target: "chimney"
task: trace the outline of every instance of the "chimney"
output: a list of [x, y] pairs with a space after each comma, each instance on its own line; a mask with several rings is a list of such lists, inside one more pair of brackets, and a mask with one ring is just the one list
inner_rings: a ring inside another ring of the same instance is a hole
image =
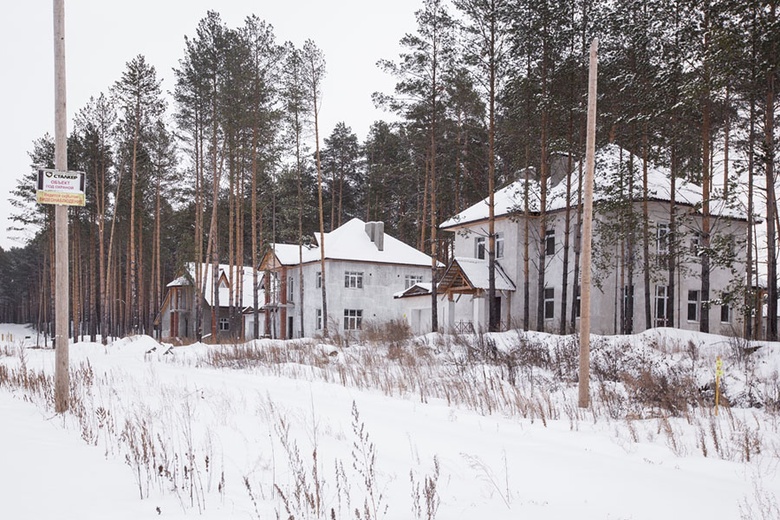
[[372, 243], [374, 243], [379, 251], [383, 251], [384, 239], [384, 222], [369, 222], [365, 224], [365, 231]]

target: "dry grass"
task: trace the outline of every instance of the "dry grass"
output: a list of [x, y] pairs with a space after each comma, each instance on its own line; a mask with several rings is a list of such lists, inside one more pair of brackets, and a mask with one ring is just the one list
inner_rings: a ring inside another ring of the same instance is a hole
[[[498, 345], [495, 337], [487, 333], [468, 336], [441, 335], [415, 339], [389, 326], [372, 328], [366, 336], [371, 342], [344, 346], [310, 342], [257, 342], [243, 346], [211, 349], [203, 362], [214, 367], [251, 368], [279, 376], [323, 381], [361, 389], [377, 389], [387, 395], [428, 402], [439, 400], [451, 406], [488, 414], [519, 416], [546, 426], [549, 421], [567, 419], [572, 430], [578, 429], [580, 421], [617, 421], [617, 429], [634, 442], [649, 439], [663, 440], [677, 454], [698, 451], [706, 456], [747, 461], [763, 450], [778, 450], [757, 432], [757, 420], [730, 414], [730, 406], [766, 405], [763, 413], [776, 414], [780, 397], [780, 377], [761, 382], [755, 375], [754, 350], [731, 346], [732, 362], [739, 365], [748, 390], [737, 395], [729, 392], [729, 380], [722, 381], [721, 412], [727, 419], [716, 422], [712, 414], [715, 382], [699, 383], [702, 365], [715, 363], [704, 355], [702, 345], [661, 340], [640, 347], [599, 339], [592, 345], [592, 406], [586, 411], [576, 405], [579, 345], [573, 335], [540, 342], [519, 331], [515, 341]], [[695, 425], [696, 437], [683, 438], [690, 429], [677, 426], [677, 419]]]
[[[369, 328], [360, 339], [335, 338], [333, 344], [320, 341], [258, 341], [242, 344], [210, 347], [195, 365], [212, 369], [233, 370], [326, 382], [426, 403], [434, 401], [478, 413], [521, 417], [545, 427], [552, 421], [565, 420], [575, 432], [585, 423], [604, 424], [621, 443], [659, 442], [681, 457], [694, 454], [748, 463], [763, 453], [780, 459], [780, 377], [758, 378], [754, 351], [735, 344], [727, 353], [732, 370], [724, 383], [719, 417], [713, 414], [714, 388], [698, 379], [702, 368], [713, 362], [700, 344], [631, 345], [597, 340], [592, 347], [592, 405], [587, 410], [577, 407], [578, 347], [576, 337], [564, 336], [543, 343], [519, 331], [513, 339], [485, 334], [469, 336], [438, 335], [412, 339], [404, 329], [391, 324]], [[266, 503], [274, 501], [276, 517], [311, 518], [382, 518], [389, 508], [382, 495], [383, 484], [376, 471], [378, 453], [356, 407], [352, 410], [352, 460], [324, 464], [317, 439], [316, 420], [312, 418], [310, 445], [301, 445], [291, 437], [289, 420], [269, 400], [261, 417], [282, 457], [273, 458], [272, 483], [252, 481], [252, 475], [243, 475], [241, 483], [227, 482], [209, 431], [195, 431], [200, 399], [177, 388], [156, 382], [160, 409], [147, 408], [109, 390], [119, 386], [111, 374], [97, 374], [88, 361], [73, 366], [71, 378], [71, 410], [68, 417], [86, 443], [103, 447], [107, 455], [121, 457], [132, 471], [139, 496], [145, 499], [154, 493], [175, 493], [183, 509], [204, 512], [213, 493], [222, 495], [227, 484], [245, 489], [258, 518], [270, 517]], [[53, 380], [42, 371], [29, 369], [24, 349], [5, 349], [0, 367], [0, 388], [9, 388], [49, 411], [53, 409]], [[434, 519], [438, 509], [439, 462], [435, 459], [430, 473], [410, 471], [412, 513], [416, 519]], [[508, 476], [475, 460], [469, 461], [510, 506]], [[744, 504], [763, 518], [775, 518], [761, 494]], [[212, 406], [222, 409], [219, 421], [227, 421], [233, 405], [227, 399]]]

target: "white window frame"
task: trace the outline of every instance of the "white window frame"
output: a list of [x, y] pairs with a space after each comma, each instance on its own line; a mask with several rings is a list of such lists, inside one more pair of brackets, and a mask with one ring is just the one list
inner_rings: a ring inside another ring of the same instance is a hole
[[362, 309], [344, 309], [344, 331], [353, 330], [360, 330], [362, 327]]
[[686, 313], [687, 321], [690, 322], [700, 322], [701, 306], [701, 291], [697, 290], [688, 290]]
[[363, 277], [364, 273], [356, 271], [345, 271], [345, 288], [359, 289], [363, 289]]
[[487, 248], [486, 237], [482, 236], [475, 237], [475, 258], [480, 259], [486, 259], [487, 255]]
[[[721, 323], [731, 323], [732, 319], [732, 311], [731, 306], [727, 303], [722, 303], [721, 306], [720, 319]], [[724, 310], [726, 314], [726, 319], [724, 322]]]
[[317, 271], [316, 274], [315, 286], [319, 289], [322, 288], [322, 271]]
[[287, 279], [287, 302], [291, 302], [290, 303], [294, 302], [294, 292], [295, 294], [294, 285], [294, 277], [292, 276], [288, 276]]
[[495, 235], [495, 258], [498, 259], [503, 258], [504, 254], [504, 234], [501, 232], [496, 232]]
[[[671, 325], [668, 324], [667, 310], [668, 302], [668, 287], [665, 285], [656, 285], [655, 290], [655, 303], [654, 307], [655, 313], [655, 321], [657, 326], [661, 325], [662, 319], [666, 327]], [[662, 313], [658, 312], [662, 309]], [[659, 304], [663, 304], [660, 307]]]
[[322, 309], [317, 307], [315, 317], [315, 330], [322, 330], [323, 328]]
[[424, 282], [423, 281], [423, 276], [421, 275], [407, 275], [409, 274], [405, 275], [405, 290], [408, 289], [416, 284]]
[[271, 302], [278, 303], [280, 302], [280, 289], [281, 281], [278, 272], [270, 272], [269, 274], [270, 294], [270, 298]]
[[555, 291], [554, 287], [544, 287], [544, 320], [551, 320], [555, 318]]

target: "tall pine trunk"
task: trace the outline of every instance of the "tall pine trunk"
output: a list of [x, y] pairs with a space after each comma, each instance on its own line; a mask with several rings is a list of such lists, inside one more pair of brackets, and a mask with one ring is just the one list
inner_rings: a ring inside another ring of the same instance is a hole
[[710, 332], [709, 320], [710, 266], [710, 200], [711, 176], [710, 137], [711, 129], [710, 112], [711, 108], [710, 97], [709, 43], [709, 18], [710, 14], [709, 1], [707, 0], [704, 7], [704, 40], [703, 85], [704, 89], [702, 101], [702, 216], [701, 249], [701, 279], [700, 312], [700, 332]]
[[131, 315], [128, 321], [131, 329], [134, 333], [138, 331], [138, 323], [139, 319], [138, 308], [138, 300], [136, 274], [135, 229], [136, 198], [137, 182], [137, 163], [138, 145], [140, 130], [141, 98], [139, 94], [136, 99], [136, 106], [132, 149], [131, 170], [131, 194], [130, 207], [129, 240], [128, 248], [129, 252], [129, 276], [128, 299], [126, 303], [128, 310]]
[[[778, 338], [778, 323], [777, 318], [778, 304], [777, 259], [776, 217], [777, 213], [774, 166], [775, 156], [774, 147], [775, 89], [774, 85], [775, 77], [774, 71], [770, 69], [767, 73], [764, 133], [765, 163], [767, 198], [766, 220], [767, 226], [767, 340], [775, 342]], [[775, 5], [772, 1], [771, 10], [771, 20], [775, 19]], [[774, 58], [774, 51], [770, 57]]]
[[676, 285], [675, 281], [676, 271], [676, 236], [677, 232], [676, 219], [676, 188], [677, 166], [677, 157], [676, 144], [673, 144], [671, 154], [670, 200], [669, 209], [669, 229], [666, 236], [668, 281], [667, 291], [666, 316], [664, 326], [669, 327], [674, 327], [675, 319], [675, 292]]
[[650, 252], [649, 209], [649, 192], [648, 179], [649, 167], [648, 163], [649, 147], [648, 125], [646, 122], [643, 126], [642, 165], [642, 206], [643, 222], [642, 226], [643, 258], [644, 307], [645, 323], [645, 329], [652, 329], [652, 310], [650, 273], [651, 269]]

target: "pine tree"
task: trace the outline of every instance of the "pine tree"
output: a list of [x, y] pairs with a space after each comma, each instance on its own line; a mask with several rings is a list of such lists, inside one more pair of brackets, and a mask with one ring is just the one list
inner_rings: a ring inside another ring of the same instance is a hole
[[499, 331], [501, 319], [495, 285], [496, 259], [495, 208], [494, 196], [496, 189], [496, 105], [505, 75], [507, 64], [509, 29], [512, 18], [508, 0], [455, 0], [455, 5], [466, 17], [466, 59], [484, 91], [488, 110], [488, 147], [487, 151], [488, 201], [488, 301], [489, 317], [488, 322], [489, 332]]
[[138, 259], [136, 246], [137, 227], [136, 220], [137, 207], [142, 198], [137, 192], [139, 181], [139, 157], [142, 153], [143, 141], [146, 133], [151, 131], [154, 121], [160, 117], [165, 107], [161, 91], [160, 82], [157, 77], [155, 68], [147, 63], [144, 56], [140, 55], [128, 62], [121, 79], [115, 83], [113, 90], [120, 112], [120, 130], [129, 141], [131, 186], [129, 214], [129, 241], [128, 245], [129, 257], [129, 282], [127, 304], [130, 315], [129, 328], [133, 331], [139, 331], [141, 324], [141, 304], [139, 300]]
[[110, 190], [114, 189], [113, 168], [114, 155], [112, 148], [114, 140], [114, 129], [117, 122], [116, 110], [110, 99], [101, 93], [97, 98], [91, 97], [86, 106], [77, 113], [74, 124], [74, 132], [75, 148], [83, 153], [83, 168], [93, 189], [87, 190], [87, 206], [93, 226], [97, 228], [97, 249], [91, 256], [97, 255], [99, 297], [93, 298], [92, 311], [97, 312], [96, 306], [100, 310], [99, 329], [103, 344], [107, 344], [109, 332], [108, 327], [108, 319], [109, 305], [107, 288], [106, 255], [106, 224], [108, 217], [108, 197]]
[[[289, 51], [278, 45], [270, 25], [252, 16], [246, 20], [242, 33], [243, 38], [249, 50], [250, 70], [250, 107], [249, 111], [250, 143], [251, 193], [250, 226], [251, 260], [253, 268], [253, 338], [259, 337], [259, 282], [258, 278], [259, 254], [263, 239], [262, 214], [258, 214], [258, 198], [260, 191], [266, 187], [269, 169], [275, 162], [277, 154], [277, 123], [281, 115], [275, 107], [278, 95], [286, 97], [288, 93], [286, 80], [281, 94], [276, 84], [282, 74], [279, 69], [282, 58]], [[289, 73], [290, 67], [284, 67]], [[289, 60], [289, 54], [285, 57]]]
[[427, 146], [423, 154], [426, 174], [424, 180], [425, 191], [430, 194], [430, 211], [428, 211], [425, 196], [420, 214], [421, 225], [419, 246], [423, 248], [425, 244], [425, 222], [430, 215], [432, 271], [431, 320], [432, 331], [438, 331], [437, 269], [439, 260], [437, 231], [439, 220], [437, 206], [438, 176], [437, 160], [439, 156], [440, 124], [443, 118], [444, 104], [442, 100], [446, 75], [453, 69], [454, 49], [454, 22], [441, 0], [425, 0], [422, 8], [415, 13], [417, 21], [417, 34], [406, 34], [400, 42], [405, 49], [397, 63], [387, 60], [380, 60], [379, 67], [398, 78], [394, 96], [374, 94], [375, 101], [399, 113], [423, 129]]
[[363, 179], [360, 148], [357, 137], [343, 121], [336, 125], [329, 137], [325, 137], [321, 157], [323, 173], [330, 173], [329, 178], [328, 190], [330, 194], [330, 230], [341, 226], [343, 222], [358, 215], [358, 209], [360, 205], [360, 189]]
[[303, 76], [313, 119], [315, 146], [315, 160], [317, 175], [319, 223], [319, 240], [321, 272], [322, 320], [323, 335], [328, 338], [328, 323], [329, 319], [327, 301], [325, 258], [325, 232], [323, 196], [323, 177], [319, 139], [319, 115], [322, 96], [321, 92], [323, 80], [326, 72], [324, 55], [312, 40], [306, 40], [303, 49]]
[[[225, 59], [228, 31], [217, 12], [209, 11], [204, 19], [199, 22], [195, 38], [185, 38], [185, 56], [176, 72], [177, 80], [175, 96], [179, 109], [178, 119], [180, 126], [190, 134], [189, 140], [194, 161], [196, 212], [195, 239], [195, 303], [196, 327], [198, 338], [202, 336], [202, 296], [206, 290], [212, 291], [211, 337], [216, 340], [218, 323], [216, 311], [219, 307], [219, 293], [215, 282], [211, 288], [206, 288], [204, 274], [200, 266], [202, 260], [211, 260], [212, 279], [216, 280], [219, 272], [219, 228], [218, 223], [219, 197], [222, 168], [220, 154], [223, 146], [220, 122], [221, 97], [225, 76]], [[205, 215], [207, 168], [211, 174], [211, 212], [205, 256], [202, 250]]]

